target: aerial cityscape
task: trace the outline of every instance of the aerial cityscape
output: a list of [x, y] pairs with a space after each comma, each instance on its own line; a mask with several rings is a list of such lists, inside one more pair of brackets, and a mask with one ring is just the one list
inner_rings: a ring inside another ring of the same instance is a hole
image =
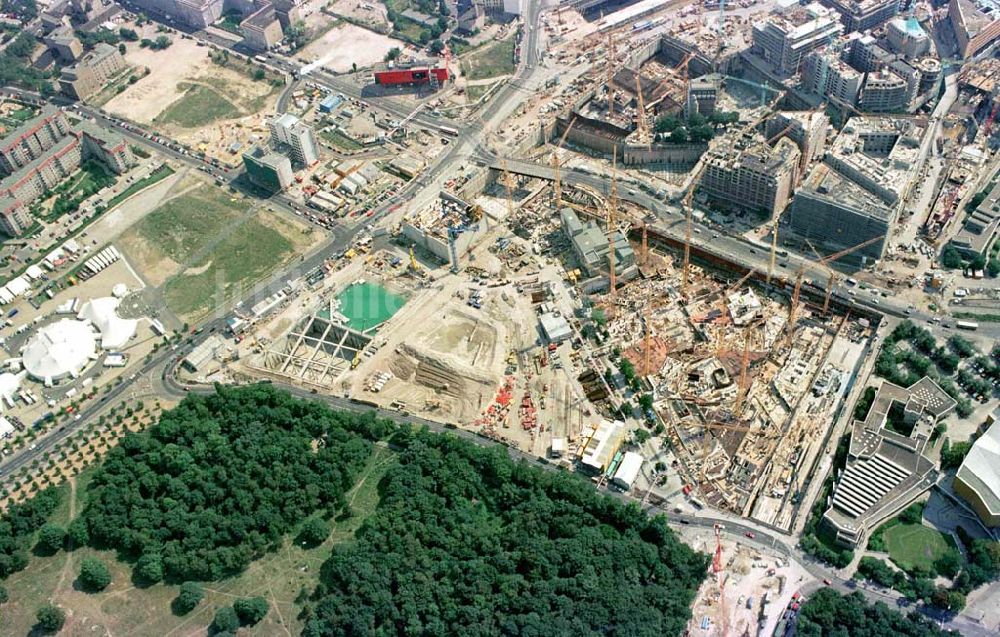
[[0, 636], [566, 635], [570, 636], [1000, 636], [1000, 3], [983, 0], [1, 0], [0, 25]]

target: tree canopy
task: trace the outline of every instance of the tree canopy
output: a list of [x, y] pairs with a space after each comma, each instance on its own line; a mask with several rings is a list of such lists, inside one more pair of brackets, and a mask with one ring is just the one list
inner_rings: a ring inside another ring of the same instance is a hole
[[65, 621], [65, 613], [60, 607], [50, 604], [46, 604], [39, 608], [36, 613], [37, 627], [40, 632], [48, 634], [57, 632], [62, 628]]
[[58, 490], [49, 487], [25, 502], [11, 505], [4, 516], [0, 520], [0, 580], [13, 573], [22, 570], [28, 563], [27, 551], [33, 535], [40, 529], [59, 503]]
[[402, 430], [393, 441], [404, 447], [398, 465], [391, 467], [380, 484], [381, 500], [375, 512], [365, 520], [353, 543], [338, 545], [322, 568], [314, 606], [308, 607], [305, 635], [352, 634], [382, 635], [417, 634], [595, 635], [599, 634], [658, 635], [680, 634], [691, 615], [690, 605], [710, 560], [678, 541], [662, 517], [648, 518], [640, 509], [597, 494], [587, 482], [561, 472], [545, 472], [524, 463], [514, 463], [502, 447], [481, 448], [452, 437]]
[[86, 558], [81, 563], [79, 575], [79, 581], [84, 590], [91, 592], [98, 592], [104, 590], [111, 582], [111, 575], [106, 565], [98, 559], [92, 558]]
[[150, 553], [160, 557], [166, 581], [215, 580], [240, 571], [278, 543], [295, 523], [317, 512], [335, 513], [343, 504], [343, 493], [353, 485], [357, 473], [369, 456], [371, 443], [362, 436], [378, 438], [388, 431], [373, 418], [335, 412], [319, 403], [297, 400], [264, 384], [242, 388], [217, 388], [217, 393], [206, 397], [190, 396], [146, 432], [127, 436], [109, 454], [90, 486], [88, 504], [83, 513], [91, 545], [117, 549], [123, 557], [139, 558]]
[[938, 637], [958, 634], [940, 630], [930, 621], [914, 611], [905, 616], [880, 602], [873, 605], [868, 604], [858, 591], [844, 597], [831, 589], [825, 588], [818, 591], [804, 603], [801, 609], [797, 627], [797, 634], [803, 637], [825, 637], [831, 635], [849, 635], [853, 637], [883, 637], [890, 634], [899, 637]]

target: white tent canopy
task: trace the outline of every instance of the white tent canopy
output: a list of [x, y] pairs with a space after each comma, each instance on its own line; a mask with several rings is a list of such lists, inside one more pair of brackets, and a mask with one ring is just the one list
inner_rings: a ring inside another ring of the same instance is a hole
[[77, 318], [89, 321], [100, 333], [101, 345], [103, 349], [111, 350], [123, 347], [135, 333], [137, 326], [137, 321], [133, 319], [122, 319], [117, 315], [116, 310], [122, 299], [111, 297], [104, 297], [88, 301], [82, 307]]
[[28, 373], [34, 378], [48, 384], [66, 377], [78, 375], [96, 355], [96, 337], [90, 325], [83, 321], [64, 318], [41, 328], [28, 343], [22, 354], [22, 362]]

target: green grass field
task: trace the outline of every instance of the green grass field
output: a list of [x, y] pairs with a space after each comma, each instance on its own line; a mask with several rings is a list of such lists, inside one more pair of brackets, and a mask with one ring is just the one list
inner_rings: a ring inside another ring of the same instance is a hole
[[237, 201], [233, 202], [225, 191], [208, 185], [201, 185], [186, 193], [170, 200], [151, 212], [126, 232], [126, 237], [137, 236], [153, 246], [176, 263], [183, 264], [208, 243], [227, 225], [241, 216], [244, 206]]
[[155, 118], [155, 122], [165, 124], [173, 124], [185, 128], [198, 128], [218, 120], [234, 118], [239, 116], [243, 113], [237, 106], [214, 90], [202, 85], [188, 84], [181, 87], [186, 89], [183, 96], [168, 106]]
[[462, 60], [462, 70], [467, 80], [478, 80], [512, 74], [515, 68], [513, 55], [515, 46], [514, 37], [503, 41], [474, 51]]
[[[353, 516], [332, 521], [332, 533], [326, 542], [315, 548], [305, 549], [293, 543], [293, 532], [280, 549], [252, 563], [244, 573], [223, 581], [204, 583], [205, 598], [190, 614], [179, 617], [170, 612], [170, 602], [177, 594], [178, 586], [162, 584], [140, 589], [131, 583], [131, 567], [115, 559], [113, 552], [100, 552], [85, 548], [69, 553], [62, 551], [51, 557], [31, 557], [27, 569], [13, 575], [5, 582], [10, 598], [0, 615], [0, 635], [30, 635], [36, 609], [50, 600], [66, 609], [73, 611], [60, 635], [79, 636], [107, 635], [158, 636], [204, 635], [217, 609], [241, 597], [264, 596], [270, 604], [268, 615], [256, 627], [239, 629], [240, 637], [300, 634], [303, 626], [298, 616], [301, 607], [294, 602], [303, 590], [311, 592], [318, 580], [320, 566], [334, 545], [351, 541], [364, 520], [375, 510], [379, 499], [377, 487], [381, 478], [396, 460], [396, 456], [383, 447], [376, 447], [358, 483], [346, 494]], [[73, 583], [81, 560], [95, 555], [107, 564], [112, 575], [112, 583], [104, 593], [88, 594], [74, 590]], [[65, 501], [51, 519], [64, 525], [69, 521], [69, 487], [64, 485]], [[77, 494], [79, 499], [92, 472], [86, 472], [78, 478]], [[77, 501], [75, 508], [78, 513], [84, 504]]]
[[285, 260], [294, 251], [295, 245], [285, 235], [252, 218], [242, 224], [211, 250], [205, 259], [195, 264], [188, 273], [181, 273], [168, 282], [165, 289], [167, 304], [175, 313], [190, 320], [200, 318], [212, 309], [221, 305], [228, 299], [234, 298]]
[[884, 531], [883, 536], [885, 545], [891, 559], [901, 568], [908, 570], [918, 566], [930, 570], [934, 562], [946, 552], [951, 546], [950, 539], [939, 531], [920, 524], [905, 524], [901, 523], [892, 526]]

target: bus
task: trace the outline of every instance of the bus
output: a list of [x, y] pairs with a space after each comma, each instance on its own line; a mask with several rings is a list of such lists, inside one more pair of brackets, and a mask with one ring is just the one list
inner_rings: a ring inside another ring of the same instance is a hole
[[453, 137], [457, 137], [459, 135], [459, 131], [455, 128], [444, 126], [438, 126], [440, 132]]
[[970, 321], [956, 321], [956, 328], [972, 331], [978, 330], [978, 323]]

